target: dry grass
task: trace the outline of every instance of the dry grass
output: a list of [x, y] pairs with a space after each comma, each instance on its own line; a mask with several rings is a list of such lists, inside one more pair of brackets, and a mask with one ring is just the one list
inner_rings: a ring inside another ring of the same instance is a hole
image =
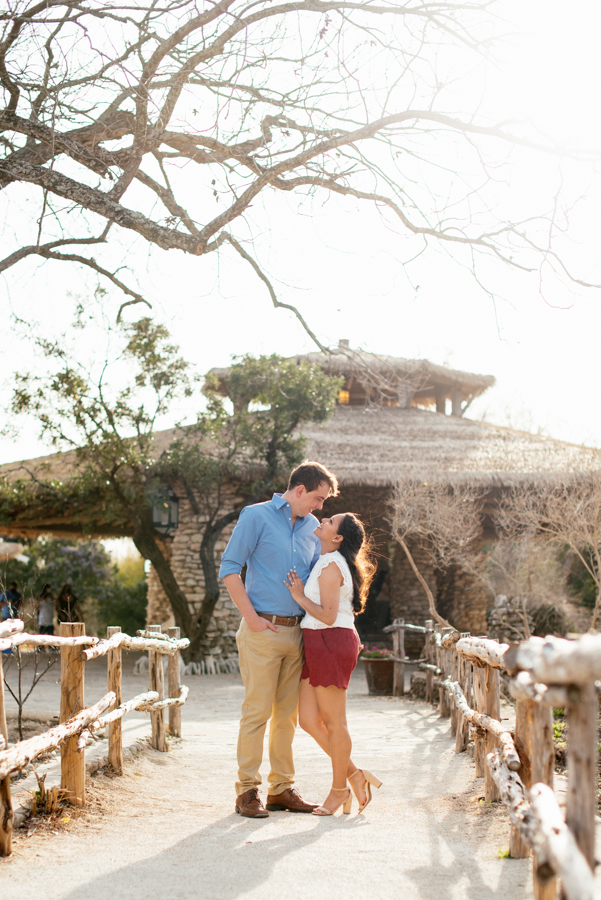
[[[86, 829], [92, 831], [101, 829], [107, 818], [114, 817], [136, 818], [143, 814], [149, 799], [168, 801], [168, 797], [148, 797], [149, 786], [155, 784], [157, 767], [168, 765], [172, 760], [166, 755], [145, 746], [124, 762], [124, 774], [119, 778], [106, 763], [86, 775], [86, 805], [83, 809], [70, 805], [59, 789], [50, 788], [36, 793], [35, 813], [13, 832], [13, 856], [7, 860], [0, 860], [0, 864], [10, 863], [10, 859], [28, 857], [34, 854], [40, 842], [44, 843], [60, 834], [78, 833]], [[180, 743], [180, 739], [168, 738], [170, 745], [174, 748]], [[39, 797], [44, 792], [48, 801]]]

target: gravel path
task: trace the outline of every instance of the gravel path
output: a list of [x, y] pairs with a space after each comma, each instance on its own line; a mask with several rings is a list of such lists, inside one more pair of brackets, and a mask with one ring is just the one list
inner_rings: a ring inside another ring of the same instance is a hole
[[[531, 898], [530, 861], [498, 858], [508, 848], [509, 822], [503, 807], [483, 804], [483, 780], [475, 780], [473, 761], [465, 754], [455, 755], [448, 722], [423, 703], [368, 696], [360, 666], [349, 690], [349, 722], [354, 743], [353, 757], [376, 772], [385, 783], [364, 814], [323, 818], [279, 812], [263, 820], [247, 820], [234, 813], [235, 750], [242, 686], [238, 676], [189, 677], [191, 692], [183, 714], [184, 741], [173, 742], [169, 755], [149, 751], [128, 762], [122, 780], [99, 775], [90, 780], [89, 807], [51, 834], [42, 828], [28, 837], [20, 831], [12, 859], [0, 862], [0, 881], [3, 897], [29, 896], [52, 900], [124, 898], [181, 898], [294, 900], [367, 897], [376, 900], [398, 896], [406, 900]], [[330, 776], [329, 761], [306, 734], [298, 732], [295, 741], [297, 784], [304, 796], [318, 802], [326, 797]], [[30, 708], [46, 715], [57, 706], [56, 674], [39, 687]], [[86, 668], [86, 698], [91, 703], [103, 693], [106, 674], [100, 659]], [[145, 689], [146, 677], [132, 675], [128, 661], [124, 698]], [[144, 716], [128, 717], [134, 734], [144, 728]]]

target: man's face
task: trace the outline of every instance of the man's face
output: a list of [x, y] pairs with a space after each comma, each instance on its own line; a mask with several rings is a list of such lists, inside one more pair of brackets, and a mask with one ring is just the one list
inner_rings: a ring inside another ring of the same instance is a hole
[[330, 492], [330, 485], [326, 482], [322, 482], [315, 491], [307, 491], [304, 485], [299, 485], [295, 490], [293, 509], [294, 514], [298, 516], [307, 516], [315, 510], [320, 510], [328, 497]]

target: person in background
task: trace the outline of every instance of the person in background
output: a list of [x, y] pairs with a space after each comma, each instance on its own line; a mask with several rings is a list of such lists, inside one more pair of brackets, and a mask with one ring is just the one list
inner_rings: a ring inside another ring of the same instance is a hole
[[[5, 621], [9, 619], [15, 618], [13, 608], [8, 597], [8, 591], [4, 590], [0, 595], [0, 621]], [[2, 651], [2, 655], [8, 655], [11, 653], [11, 649], [9, 648]]]
[[37, 614], [39, 633], [47, 635], [54, 635], [54, 619], [55, 601], [51, 591], [51, 587], [49, 583], [45, 583], [42, 587], [37, 603]]
[[14, 612], [14, 617], [21, 618], [22, 610], [22, 595], [17, 588], [17, 583], [13, 581], [9, 585], [6, 594]]
[[12, 606], [8, 597], [8, 591], [3, 591], [0, 595], [0, 620], [4, 621], [8, 619], [15, 618], [14, 612]]
[[73, 593], [70, 582], [63, 585], [56, 602], [57, 612], [57, 616], [59, 623], [66, 623], [81, 622], [82, 618], [81, 611], [76, 597]]

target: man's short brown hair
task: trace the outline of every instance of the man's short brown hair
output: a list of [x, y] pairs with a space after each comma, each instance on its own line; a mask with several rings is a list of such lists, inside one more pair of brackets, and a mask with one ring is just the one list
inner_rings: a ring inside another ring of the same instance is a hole
[[292, 490], [299, 485], [303, 485], [308, 492], [317, 490], [321, 484], [325, 482], [329, 485], [330, 491], [329, 496], [337, 496], [339, 491], [337, 477], [324, 466], [317, 462], [309, 460], [306, 460], [293, 470], [289, 478], [288, 490]]

